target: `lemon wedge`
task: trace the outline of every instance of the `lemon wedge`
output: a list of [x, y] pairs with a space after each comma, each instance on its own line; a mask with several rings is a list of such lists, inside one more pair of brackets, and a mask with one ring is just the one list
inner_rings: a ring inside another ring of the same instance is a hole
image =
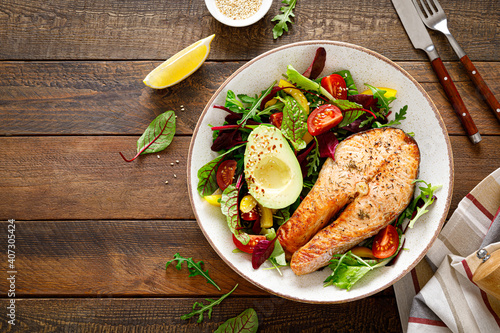
[[[380, 90], [383, 90], [387, 92], [383, 95], [387, 98], [395, 97], [397, 90], [391, 88], [381, 87], [376, 87]], [[371, 95], [373, 94], [371, 90], [366, 90], [361, 93], [362, 94]]]
[[143, 81], [146, 86], [156, 89], [161, 89], [169, 87], [182, 81], [196, 71], [205, 61], [209, 54], [211, 42], [215, 36], [215, 34], [200, 40], [187, 47], [174, 55], [150, 72]]

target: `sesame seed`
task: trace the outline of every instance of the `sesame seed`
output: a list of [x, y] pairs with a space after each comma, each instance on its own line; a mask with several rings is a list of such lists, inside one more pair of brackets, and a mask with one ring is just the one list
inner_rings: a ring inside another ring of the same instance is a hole
[[215, 0], [215, 3], [220, 12], [224, 15], [230, 18], [237, 20], [245, 19], [253, 15], [258, 11], [262, 4], [262, 0]]

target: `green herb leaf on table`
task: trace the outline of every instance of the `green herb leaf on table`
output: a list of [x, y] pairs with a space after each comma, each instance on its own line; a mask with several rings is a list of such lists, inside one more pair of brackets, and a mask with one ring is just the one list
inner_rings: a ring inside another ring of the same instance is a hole
[[217, 330], [213, 333], [253, 333], [257, 332], [258, 328], [258, 317], [256, 311], [252, 308], [248, 308], [236, 317], [228, 319], [226, 322], [219, 326]]
[[231, 291], [226, 294], [222, 296], [217, 300], [209, 299], [204, 299], [209, 302], [211, 302], [207, 305], [203, 305], [205, 304], [199, 302], [195, 302], [192, 307], [192, 311], [189, 313], [181, 316], [181, 320], [186, 320], [196, 315], [198, 315], [199, 316], [197, 322], [197, 323], [201, 323], [203, 320], [203, 315], [205, 311], [208, 311], [208, 318], [211, 319], [211, 315], [213, 310], [213, 307], [219, 304], [235, 290], [238, 286], [238, 284], [236, 284], [236, 285]]
[[190, 273], [189, 277], [200, 276], [204, 277], [207, 281], [209, 283], [215, 286], [218, 290], [222, 290], [220, 288], [209, 275], [208, 270], [204, 271], [201, 266], [203, 263], [203, 261], [199, 261], [197, 264], [192, 258], [186, 258], [182, 257], [179, 253], [174, 254], [174, 258], [166, 263], [166, 270], [173, 261], [177, 261], [176, 267], [179, 272], [182, 268], [182, 264], [185, 262], [187, 263], [187, 267]]
[[273, 34], [273, 38], [276, 39], [282, 35], [284, 31], [288, 32], [288, 23], [293, 24], [291, 20], [292, 17], [296, 17], [293, 11], [296, 5], [297, 0], [282, 0], [283, 4], [287, 5], [280, 8], [282, 14], [277, 15], [270, 21], [279, 21], [275, 25], [272, 30]]
[[307, 131], [307, 115], [298, 102], [291, 96], [287, 96], [287, 97], [279, 99], [285, 104], [283, 111], [283, 119], [281, 127], [281, 131], [286, 138], [291, 142], [297, 152], [298, 151], [306, 147], [306, 142], [302, 139]]
[[175, 134], [176, 126], [175, 111], [168, 111], [161, 114], [154, 119], [146, 129], [137, 142], [137, 154], [131, 159], [126, 159], [122, 153], [119, 153], [126, 162], [131, 162], [142, 154], [154, 153], [162, 151], [169, 146], [172, 141]]

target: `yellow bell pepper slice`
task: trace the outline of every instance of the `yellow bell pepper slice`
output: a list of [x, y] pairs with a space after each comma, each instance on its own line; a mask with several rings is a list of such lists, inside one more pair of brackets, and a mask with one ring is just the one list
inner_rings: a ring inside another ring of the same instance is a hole
[[287, 89], [283, 89], [286, 93], [293, 97], [302, 107], [305, 111], [307, 116], [310, 113], [309, 106], [307, 99], [303, 93], [299, 90], [292, 84], [286, 81], [281, 79], [279, 82], [279, 87], [292, 87], [294, 88]]
[[212, 195], [204, 196], [204, 199], [209, 203], [212, 205], [217, 206], [221, 206], [220, 202], [221, 196], [220, 194], [216, 195]]
[[259, 204], [260, 216], [260, 222], [261, 228], [271, 228], [273, 225], [273, 213], [271, 209], [264, 207], [263, 206]]
[[[377, 87], [377, 89], [383, 90], [387, 92], [383, 95], [387, 98], [395, 97], [397, 90], [391, 88], [381, 87]], [[363, 91], [361, 94], [370, 95], [372, 95], [372, 91], [368, 89], [368, 90]]]

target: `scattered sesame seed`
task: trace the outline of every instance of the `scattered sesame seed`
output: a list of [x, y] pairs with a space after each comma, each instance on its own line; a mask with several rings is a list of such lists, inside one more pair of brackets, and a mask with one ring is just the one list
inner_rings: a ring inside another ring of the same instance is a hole
[[176, 160], [176, 163], [179, 163], [179, 160]]
[[169, 180], [165, 181], [165, 185], [166, 184], [170, 183], [167, 181]]
[[173, 162], [169, 164], [172, 166], [175, 164]]
[[172, 175], [174, 176], [174, 178], [178, 177], [175, 175], [177, 174]]
[[160, 155], [157, 155], [158, 160], [160, 157]]

